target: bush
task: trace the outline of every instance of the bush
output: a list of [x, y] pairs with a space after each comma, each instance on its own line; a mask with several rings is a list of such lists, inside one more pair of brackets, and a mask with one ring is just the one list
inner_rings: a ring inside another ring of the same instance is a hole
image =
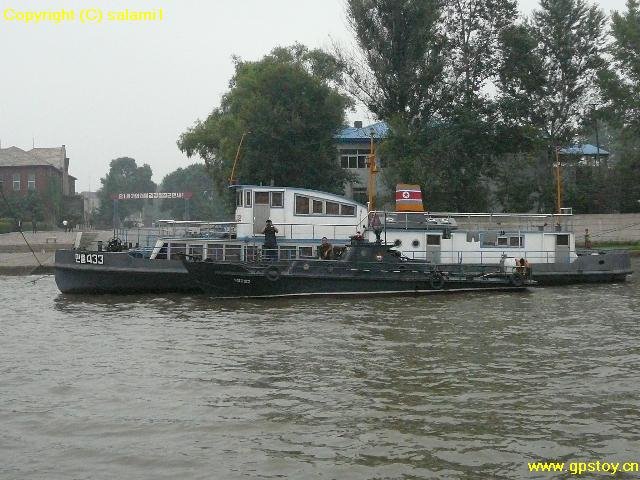
[[14, 222], [12, 219], [4, 218], [0, 218], [0, 234], [7, 233], [11, 232], [15, 230], [14, 225], [15, 227]]

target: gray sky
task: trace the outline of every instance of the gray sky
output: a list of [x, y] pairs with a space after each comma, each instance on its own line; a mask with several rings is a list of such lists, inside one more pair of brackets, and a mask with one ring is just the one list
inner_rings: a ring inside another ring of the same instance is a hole
[[[193, 163], [175, 147], [178, 136], [197, 119], [204, 119], [219, 102], [233, 73], [232, 54], [247, 59], [258, 59], [274, 47], [299, 42], [311, 47], [329, 48], [332, 40], [348, 43], [351, 37], [344, 18], [344, 0], [127, 0], [0, 0], [0, 139], [3, 148], [14, 146], [29, 150], [34, 140], [37, 147], [66, 145], [72, 174], [78, 178], [77, 191], [100, 188], [99, 179], [107, 173], [109, 161], [120, 156], [129, 156], [151, 165], [157, 183], [169, 172]], [[163, 20], [154, 22], [128, 23], [106, 20], [100, 23], [83, 23], [78, 20], [82, 9], [99, 8], [105, 16], [108, 11], [163, 9]], [[58, 23], [29, 23], [5, 20], [6, 10], [25, 11], [57, 10], [62, 8], [73, 11], [77, 20]], [[608, 0], [599, 3], [606, 9], [624, 10], [624, 0]], [[521, 0], [521, 10], [528, 13], [538, 3], [534, 0]]]

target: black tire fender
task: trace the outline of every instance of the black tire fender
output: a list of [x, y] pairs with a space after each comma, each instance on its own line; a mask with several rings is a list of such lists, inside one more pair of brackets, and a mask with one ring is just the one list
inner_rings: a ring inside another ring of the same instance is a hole
[[279, 280], [281, 273], [278, 267], [274, 266], [270, 266], [265, 269], [264, 274], [267, 279], [272, 282]]
[[430, 280], [430, 285], [432, 289], [434, 289], [438, 290], [443, 288], [445, 283], [445, 279], [443, 275], [441, 273], [437, 272], [433, 272], [431, 275]]
[[510, 276], [509, 277], [509, 282], [512, 286], [516, 287], [520, 287], [524, 285], [524, 276], [519, 272], [515, 272]]

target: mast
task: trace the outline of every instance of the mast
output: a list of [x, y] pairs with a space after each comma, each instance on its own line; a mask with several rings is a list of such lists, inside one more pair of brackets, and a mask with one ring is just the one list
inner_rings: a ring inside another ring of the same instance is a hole
[[238, 147], [234, 161], [232, 169], [231, 174], [228, 180], [229, 181], [229, 185], [233, 185], [236, 183], [235, 174], [237, 163], [239, 159], [242, 145], [246, 135], [250, 133], [249, 131], [243, 133], [240, 141]]
[[561, 173], [560, 168], [559, 151], [560, 147], [556, 146], [556, 193], [557, 209], [557, 213], [560, 214], [561, 212], [561, 204], [562, 206], [561, 197]]
[[378, 172], [378, 168], [376, 163], [375, 150], [375, 146], [374, 139], [375, 131], [372, 127], [370, 130], [370, 143], [369, 166], [368, 191], [368, 211], [372, 211], [375, 210], [376, 194], [376, 176]]

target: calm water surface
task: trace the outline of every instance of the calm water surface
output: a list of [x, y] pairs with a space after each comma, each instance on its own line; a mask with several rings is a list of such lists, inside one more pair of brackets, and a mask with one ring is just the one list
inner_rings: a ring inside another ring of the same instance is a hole
[[[532, 476], [526, 462], [549, 459], [619, 461], [640, 461], [640, 284], [635, 278], [625, 284], [535, 289], [529, 293], [443, 295], [415, 298], [249, 301], [215, 301], [195, 296], [144, 297], [61, 295], [50, 276], [32, 284], [27, 277], [0, 277], [0, 479], [143, 479], [328, 478], [342, 479], [399, 478], [479, 479], [484, 478], [560, 478], [549, 474]], [[617, 474], [616, 478], [639, 478]]]

